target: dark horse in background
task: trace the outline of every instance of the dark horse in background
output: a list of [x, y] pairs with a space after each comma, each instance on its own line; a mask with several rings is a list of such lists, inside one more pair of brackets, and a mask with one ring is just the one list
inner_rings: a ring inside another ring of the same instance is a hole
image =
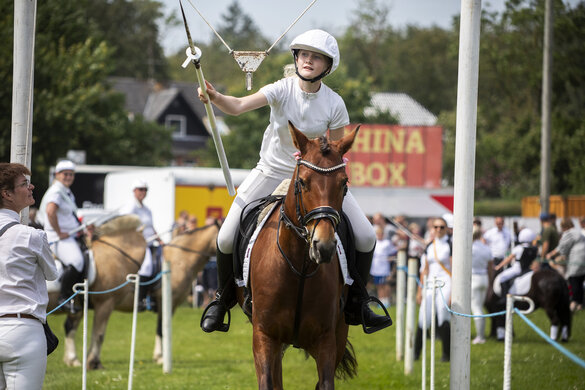
[[[259, 389], [283, 389], [282, 359], [285, 349], [291, 344], [306, 351], [316, 362], [319, 380], [316, 389], [333, 389], [336, 375], [340, 378], [354, 377], [357, 365], [352, 347], [347, 338], [349, 328], [344, 319], [343, 302], [347, 292], [337, 255], [335, 234], [348, 181], [342, 156], [350, 149], [358, 130], [356, 129], [338, 141], [329, 141], [324, 137], [311, 141], [289, 123], [289, 128], [295, 145], [300, 152], [295, 171], [283, 202], [273, 210], [256, 240], [250, 258], [250, 287], [252, 299], [253, 351]], [[239, 302], [243, 306], [243, 296], [240, 289]]]
[[[556, 341], [560, 329], [561, 341], [568, 341], [571, 334], [572, 315], [570, 309], [570, 302], [568, 286], [565, 280], [558, 272], [553, 269], [540, 267], [540, 269], [532, 272], [531, 282], [529, 291], [525, 295], [534, 301], [536, 309], [540, 307], [544, 309], [551, 322], [550, 337]], [[486, 307], [490, 313], [500, 312], [506, 310], [506, 298], [496, 295], [494, 291], [494, 281], [496, 277], [500, 272], [495, 271], [493, 266], [488, 270], [489, 280], [489, 284], [485, 304]], [[503, 330], [505, 327], [505, 315], [492, 317], [491, 337], [495, 337], [499, 340], [503, 340], [504, 336]], [[523, 309], [527, 309], [527, 304], [523, 302], [517, 302], [516, 307]]]

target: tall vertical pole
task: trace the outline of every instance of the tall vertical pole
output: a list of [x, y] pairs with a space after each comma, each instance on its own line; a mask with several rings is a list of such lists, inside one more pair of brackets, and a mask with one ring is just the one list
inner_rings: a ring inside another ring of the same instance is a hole
[[552, 78], [552, 67], [553, 29], [553, 0], [545, 0], [545, 7], [543, 61], [541, 125], [541, 177], [540, 198], [541, 212], [548, 213], [549, 209], [551, 165], [551, 100]]
[[396, 293], [396, 319], [395, 323], [396, 329], [396, 361], [402, 361], [404, 354], [404, 320], [405, 300], [406, 282], [407, 278], [406, 265], [407, 254], [405, 250], [400, 250], [397, 255], [397, 274]]
[[[33, 107], [34, 59], [35, 26], [36, 12], [36, 0], [14, 0], [14, 35], [13, 58], [13, 87], [12, 110], [11, 139], [11, 151], [10, 162], [19, 163], [31, 168], [31, 150]], [[28, 225], [28, 207], [21, 212], [21, 221]]]
[[[454, 225], [452, 267], [452, 290], [451, 295], [452, 309], [457, 312], [470, 313], [472, 223], [473, 213], [476, 130], [479, 60], [480, 25], [481, 19], [481, 0], [462, 0], [461, 5], [457, 105], [454, 192]], [[470, 319], [452, 315], [451, 343], [450, 388], [454, 390], [465, 390], [470, 388]]]

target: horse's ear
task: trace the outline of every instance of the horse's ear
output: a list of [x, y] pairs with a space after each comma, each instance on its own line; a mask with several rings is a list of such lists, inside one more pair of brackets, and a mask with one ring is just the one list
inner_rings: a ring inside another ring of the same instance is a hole
[[346, 135], [338, 141], [338, 143], [339, 153], [343, 156], [346, 152], [350, 150], [361, 126], [362, 125], [358, 125], [355, 129]]
[[301, 154], [305, 154], [306, 150], [306, 146], [309, 141], [309, 139], [300, 131], [295, 127], [291, 121], [288, 121], [288, 125], [289, 129], [293, 142], [295, 146], [301, 153]]

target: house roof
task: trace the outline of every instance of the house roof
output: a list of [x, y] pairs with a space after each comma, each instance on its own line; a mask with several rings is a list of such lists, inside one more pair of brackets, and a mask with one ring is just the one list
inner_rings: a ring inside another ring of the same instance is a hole
[[[198, 117], [202, 119], [206, 116], [205, 106], [199, 101], [196, 91], [198, 86], [194, 83], [172, 81], [164, 83], [156, 83], [152, 81], [148, 81], [140, 80], [128, 77], [108, 77], [113, 89], [124, 94], [126, 98], [125, 103], [126, 110], [135, 114], [142, 114], [147, 120], [156, 120], [172, 100], [180, 93]], [[223, 113], [215, 107], [213, 107], [216, 116], [223, 116]]]
[[373, 93], [371, 100], [371, 106], [364, 108], [364, 116], [373, 116], [380, 112], [388, 112], [398, 119], [400, 125], [411, 126], [431, 126], [435, 125], [438, 118], [410, 96], [404, 93], [395, 93], [386, 92], [382, 93]]

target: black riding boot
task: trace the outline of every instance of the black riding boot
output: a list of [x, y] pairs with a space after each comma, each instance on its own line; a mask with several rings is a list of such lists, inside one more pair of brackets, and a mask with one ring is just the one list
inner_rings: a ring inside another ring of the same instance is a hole
[[[72, 289], [75, 284], [81, 282], [82, 272], [77, 271], [74, 266], [68, 265], [70, 266], [64, 266], [63, 271], [63, 275], [61, 281], [61, 288], [58, 303], [60, 305], [68, 299], [73, 293]], [[61, 307], [61, 311], [69, 311], [73, 313], [79, 312], [81, 308], [74, 306], [74, 298], [68, 302], [68, 303]]]
[[139, 275], [139, 286], [138, 311], [142, 311], [147, 310], [155, 312], [158, 312], [158, 309], [156, 301], [152, 295], [153, 292], [158, 282], [143, 284], [151, 281], [155, 278], [153, 276], [149, 277]]
[[[233, 255], [222, 253], [218, 247], [217, 254], [218, 288], [215, 300], [210, 303], [206, 308], [203, 313], [200, 324], [203, 331], [208, 332], [218, 331], [227, 332], [229, 329], [231, 317], [229, 311], [236, 303], [236, 288], [233, 273]], [[228, 313], [228, 319], [227, 323], [223, 323], [226, 312]]]
[[442, 356], [441, 361], [446, 362], [450, 361], [450, 321], [444, 321], [438, 328], [439, 335], [441, 339], [442, 343]]
[[422, 349], [423, 339], [423, 335], [422, 328], [418, 327], [415, 335], [414, 354], [414, 360], [419, 360]]
[[[366, 289], [366, 285], [369, 275], [373, 254], [373, 250], [367, 253], [356, 251], [355, 264], [350, 261], [348, 263], [349, 272], [354, 281], [352, 285], [349, 287], [349, 291], [345, 309], [345, 313], [346, 323], [350, 325], [362, 325], [365, 333], [372, 333], [392, 325], [392, 321], [387, 311], [382, 303], [376, 297], [370, 297]], [[368, 306], [368, 302], [377, 302], [383, 309], [386, 315], [377, 315]]]

